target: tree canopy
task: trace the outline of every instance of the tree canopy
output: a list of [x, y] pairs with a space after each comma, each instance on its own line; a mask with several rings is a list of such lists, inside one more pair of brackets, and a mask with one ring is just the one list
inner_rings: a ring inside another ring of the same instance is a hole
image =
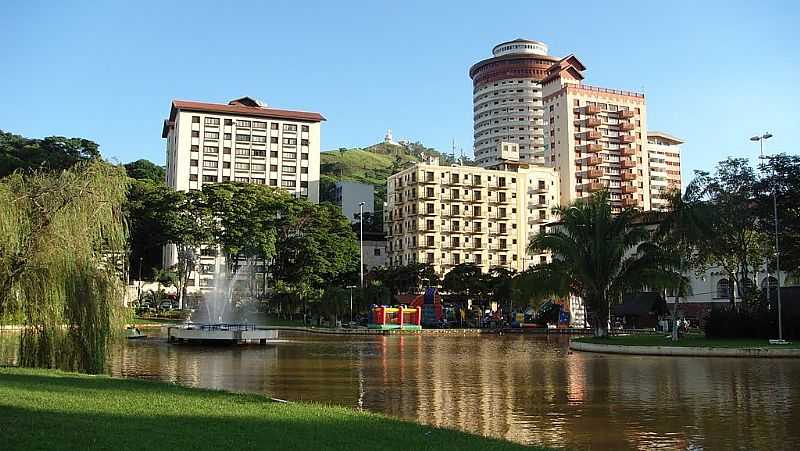
[[17, 170], [29, 171], [37, 169], [57, 171], [67, 169], [79, 162], [94, 159], [100, 159], [100, 154], [97, 144], [87, 139], [79, 138], [68, 138], [57, 136], [53, 136], [40, 139], [27, 138], [0, 130], [0, 177], [5, 177]]
[[130, 178], [138, 180], [147, 180], [159, 183], [165, 183], [165, 169], [161, 166], [157, 165], [146, 159], [140, 159], [124, 165], [126, 172]]

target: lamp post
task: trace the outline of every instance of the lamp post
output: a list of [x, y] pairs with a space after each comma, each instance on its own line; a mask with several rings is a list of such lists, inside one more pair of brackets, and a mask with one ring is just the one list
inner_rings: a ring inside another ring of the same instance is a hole
[[364, 284], [364, 265], [363, 260], [364, 256], [363, 247], [363, 217], [365, 202], [361, 201], [359, 206], [360, 215], [359, 213], [360, 230], [360, 286], [363, 290]]
[[139, 258], [138, 273], [138, 282], [137, 297], [139, 302], [141, 302], [141, 298], [142, 278], [142, 262], [143, 258], [141, 257]]
[[[777, 200], [777, 187], [773, 178], [773, 210], [775, 231], [775, 242], [776, 278], [777, 284], [776, 297], [778, 317], [778, 341], [783, 343], [782, 328], [782, 314], [780, 280], [780, 263], [779, 230]], [[751, 136], [750, 140], [759, 142], [760, 148], [760, 154], [759, 159], [764, 160], [768, 158], [764, 155], [763, 148], [764, 141], [772, 137], [772, 134], [766, 132], [762, 135]], [[769, 274], [767, 271], [767, 296], [769, 296], [770, 285], [769, 280]], [[773, 169], [773, 177], [775, 174]]]
[[353, 289], [357, 287], [353, 285], [350, 285], [346, 287], [350, 290], [350, 323], [354, 322], [353, 321]]

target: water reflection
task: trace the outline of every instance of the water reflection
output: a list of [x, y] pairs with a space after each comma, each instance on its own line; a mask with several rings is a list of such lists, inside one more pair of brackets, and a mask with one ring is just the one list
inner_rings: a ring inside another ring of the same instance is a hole
[[[491, 336], [487, 337], [338, 337], [282, 334], [283, 342], [267, 347], [224, 348], [170, 345], [159, 339], [135, 340], [113, 348], [109, 372], [116, 376], [150, 378], [198, 387], [264, 393], [278, 398], [333, 403], [367, 409], [434, 425], [451, 427], [522, 443], [600, 449], [800, 449], [800, 414], [797, 407], [800, 397], [800, 361], [787, 359], [756, 360], [715, 358], [704, 359], [612, 356], [568, 352], [568, 337]], [[9, 360], [11, 347], [0, 344], [0, 355]]]

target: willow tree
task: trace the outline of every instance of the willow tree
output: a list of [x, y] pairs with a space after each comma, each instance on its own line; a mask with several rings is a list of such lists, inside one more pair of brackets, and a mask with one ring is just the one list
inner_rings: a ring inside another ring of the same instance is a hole
[[122, 209], [126, 194], [127, 182], [125, 171], [96, 159], [80, 163], [62, 172], [13, 173], [0, 181], [0, 315], [9, 314], [22, 318], [25, 326], [20, 339], [19, 362], [24, 367], [52, 367], [96, 373], [104, 370], [107, 343], [122, 319], [123, 284], [116, 266], [123, 257], [127, 235]]

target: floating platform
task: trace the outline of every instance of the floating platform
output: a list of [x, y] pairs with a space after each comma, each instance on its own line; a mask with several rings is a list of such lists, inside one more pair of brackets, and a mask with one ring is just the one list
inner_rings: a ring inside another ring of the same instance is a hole
[[277, 340], [278, 330], [270, 330], [260, 329], [251, 324], [222, 324], [191, 324], [180, 326], [173, 326], [168, 328], [167, 334], [169, 342], [182, 343], [204, 343], [209, 344], [213, 343], [222, 344], [267, 344], [270, 340]]

